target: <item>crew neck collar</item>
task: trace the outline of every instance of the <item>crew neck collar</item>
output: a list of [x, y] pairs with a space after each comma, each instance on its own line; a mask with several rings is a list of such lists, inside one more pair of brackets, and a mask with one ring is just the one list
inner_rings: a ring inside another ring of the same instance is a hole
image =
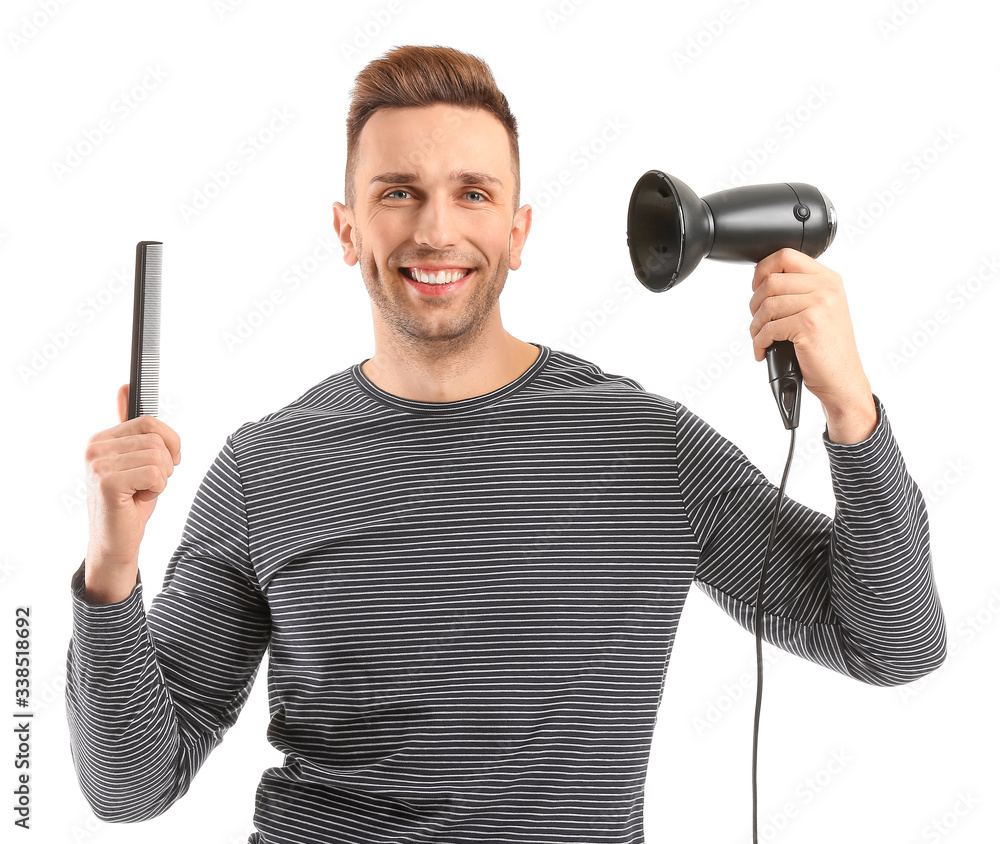
[[449, 402], [432, 402], [407, 399], [390, 393], [379, 387], [364, 374], [362, 367], [368, 358], [354, 365], [351, 369], [351, 373], [358, 387], [383, 405], [420, 414], [459, 414], [469, 412], [504, 399], [517, 392], [531, 382], [546, 364], [551, 354], [550, 348], [542, 344], [531, 343], [541, 351], [534, 362], [516, 379], [490, 393]]

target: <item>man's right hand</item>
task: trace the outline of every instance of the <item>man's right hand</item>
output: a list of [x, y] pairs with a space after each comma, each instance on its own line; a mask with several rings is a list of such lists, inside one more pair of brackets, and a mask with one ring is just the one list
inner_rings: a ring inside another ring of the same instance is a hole
[[146, 523], [155, 506], [158, 495], [165, 489], [167, 480], [180, 460], [180, 439], [176, 432], [156, 417], [145, 415], [127, 421], [129, 384], [124, 384], [118, 391], [118, 413], [121, 424], [95, 434], [89, 441], [85, 454], [87, 473], [89, 540], [85, 564], [85, 595], [88, 602], [96, 604], [114, 603], [128, 597], [137, 581], [139, 547]]

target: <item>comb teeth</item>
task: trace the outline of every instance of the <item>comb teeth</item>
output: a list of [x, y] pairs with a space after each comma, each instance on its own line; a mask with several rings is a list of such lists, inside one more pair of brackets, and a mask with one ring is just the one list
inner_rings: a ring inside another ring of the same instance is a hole
[[136, 265], [129, 403], [129, 419], [142, 415], [156, 416], [158, 412], [159, 356], [162, 265], [162, 242], [142, 241], [136, 246]]

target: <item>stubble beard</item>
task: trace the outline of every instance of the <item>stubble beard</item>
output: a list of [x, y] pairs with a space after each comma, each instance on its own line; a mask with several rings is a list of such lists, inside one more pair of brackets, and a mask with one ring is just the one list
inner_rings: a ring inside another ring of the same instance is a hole
[[[362, 277], [372, 303], [394, 340], [401, 348], [417, 350], [424, 355], [450, 355], [468, 348], [483, 332], [504, 288], [509, 268], [509, 257], [503, 253], [492, 275], [484, 278], [482, 266], [476, 265], [476, 277], [470, 280], [472, 289], [461, 293], [466, 298], [463, 310], [442, 320], [435, 314], [451, 304], [442, 301], [441, 306], [429, 299], [415, 306], [408, 291], [402, 288], [408, 283], [394, 270], [389, 269], [390, 278], [386, 279], [371, 254], [366, 252], [359, 233], [357, 247]], [[419, 265], [420, 258], [415, 258], [415, 265]]]

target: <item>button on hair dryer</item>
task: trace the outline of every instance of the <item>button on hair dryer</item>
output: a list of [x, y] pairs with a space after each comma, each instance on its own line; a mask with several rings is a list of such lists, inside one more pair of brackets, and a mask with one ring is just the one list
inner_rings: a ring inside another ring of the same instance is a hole
[[[650, 291], [664, 292], [686, 278], [703, 258], [757, 263], [780, 248], [793, 248], [815, 259], [829, 247], [836, 233], [836, 212], [828, 198], [815, 187], [801, 183], [778, 183], [731, 188], [700, 198], [685, 183], [660, 171], [651, 169], [640, 178], [632, 193], [628, 211], [627, 238], [632, 264], [638, 280]], [[774, 341], [766, 351], [770, 382], [786, 430], [798, 426], [802, 379], [792, 341]]]

